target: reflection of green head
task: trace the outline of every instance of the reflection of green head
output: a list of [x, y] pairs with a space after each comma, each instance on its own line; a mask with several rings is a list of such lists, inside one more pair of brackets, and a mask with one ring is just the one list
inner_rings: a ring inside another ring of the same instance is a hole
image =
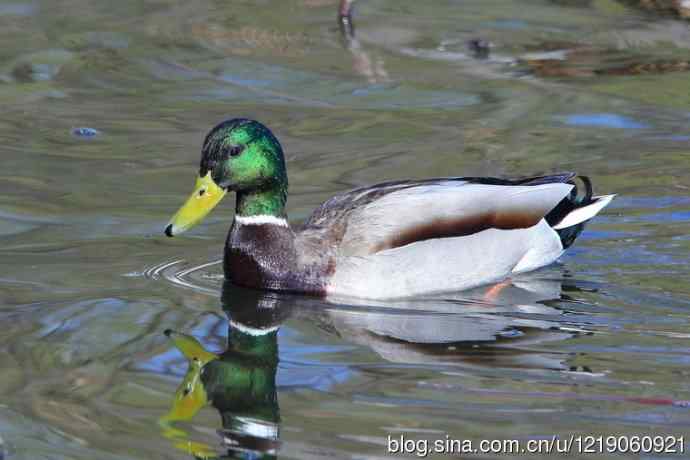
[[223, 425], [226, 430], [238, 430], [250, 418], [259, 423], [279, 423], [279, 411], [275, 383], [278, 361], [278, 343], [277, 339], [279, 326], [289, 310], [280, 306], [285, 305], [268, 293], [235, 287], [228, 283], [223, 286], [222, 300], [225, 311], [229, 318], [228, 339], [228, 347], [218, 360], [210, 363], [206, 367], [202, 378], [212, 404], [220, 411], [223, 418]]
[[219, 187], [237, 192], [237, 214], [245, 216], [263, 214], [283, 216], [287, 195], [288, 180], [282, 148], [279, 142], [269, 129], [257, 121], [245, 119], [232, 119], [223, 122], [213, 128], [207, 135], [204, 141], [200, 169], [200, 177], [204, 177], [210, 170], [212, 179]]
[[222, 420], [224, 440], [231, 440], [230, 450], [249, 451], [262, 454], [261, 458], [272, 458], [279, 441], [279, 408], [275, 382], [278, 362], [278, 349], [277, 336], [280, 322], [287, 314], [275, 301], [256, 291], [233, 288], [229, 291], [227, 285], [224, 289], [223, 302], [230, 319], [227, 350], [218, 355], [206, 351], [198, 341], [191, 336], [171, 331], [165, 332], [188, 360], [189, 370], [177, 391], [171, 412], [160, 421], [167, 428], [166, 435], [176, 441], [176, 446], [188, 450], [193, 450], [198, 458], [211, 458], [212, 450], [207, 446], [184, 441], [185, 433], [170, 427], [170, 422], [191, 419], [199, 409], [209, 403], [219, 411]]
[[185, 450], [190, 450], [199, 458], [211, 458], [212, 449], [205, 445], [184, 440], [186, 433], [171, 427], [170, 422], [189, 420], [204, 406], [209, 403], [219, 411], [222, 421], [224, 438], [237, 441], [242, 449], [263, 452], [274, 451], [278, 444], [278, 425], [280, 418], [275, 382], [278, 360], [277, 349], [277, 330], [273, 329], [262, 335], [231, 330], [233, 337], [240, 340], [232, 342], [226, 351], [219, 355], [208, 353], [194, 337], [172, 331], [166, 333], [188, 360], [189, 369], [176, 393], [172, 408], [167, 416], [160, 420], [165, 429], [164, 435], [176, 441], [176, 446]]
[[216, 360], [210, 362], [205, 366], [201, 376], [209, 401], [221, 413], [224, 428], [232, 428], [226, 424], [236, 417], [250, 417], [274, 423], [279, 422], [278, 405], [275, 382], [278, 361], [277, 350], [277, 330], [261, 336], [253, 336], [243, 333], [233, 332], [234, 340], [226, 351]]

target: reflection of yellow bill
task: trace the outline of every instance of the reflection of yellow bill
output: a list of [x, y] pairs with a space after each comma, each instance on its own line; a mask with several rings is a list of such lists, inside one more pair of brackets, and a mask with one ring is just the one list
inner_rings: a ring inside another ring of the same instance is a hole
[[183, 450], [194, 455], [198, 458], [209, 458], [216, 454], [213, 449], [205, 444], [191, 441], [187, 432], [176, 428], [172, 425], [173, 422], [190, 420], [208, 402], [206, 392], [201, 381], [201, 370], [208, 362], [218, 358], [218, 356], [205, 350], [197, 340], [188, 335], [168, 330], [165, 334], [172, 339], [175, 345], [188, 360], [188, 370], [182, 382], [176, 391], [172, 406], [168, 414], [160, 418], [159, 423], [163, 430], [163, 435], [167, 438], [172, 440], [176, 448]]
[[181, 420], [190, 420], [207, 402], [207, 398], [206, 393], [200, 378], [201, 370], [207, 363], [218, 358], [218, 356], [205, 350], [199, 342], [194, 338], [188, 335], [168, 330], [166, 333], [173, 341], [176, 347], [181, 351], [188, 361], [188, 370], [176, 393], [172, 408], [167, 417], [168, 421]]
[[218, 186], [213, 180], [210, 171], [203, 177], [199, 176], [196, 181], [194, 189], [191, 195], [184, 204], [170, 220], [165, 230], [165, 234], [170, 237], [181, 233], [192, 227], [203, 219], [220, 201], [225, 195], [227, 191]]

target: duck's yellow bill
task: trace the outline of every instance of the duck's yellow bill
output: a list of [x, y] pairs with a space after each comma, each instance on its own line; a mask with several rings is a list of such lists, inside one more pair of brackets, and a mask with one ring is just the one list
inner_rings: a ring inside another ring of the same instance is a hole
[[182, 233], [195, 225], [203, 219], [221, 200], [226, 195], [227, 191], [218, 186], [213, 180], [210, 171], [203, 177], [199, 176], [196, 181], [194, 189], [191, 195], [184, 204], [170, 220], [165, 230], [165, 234], [170, 237]]

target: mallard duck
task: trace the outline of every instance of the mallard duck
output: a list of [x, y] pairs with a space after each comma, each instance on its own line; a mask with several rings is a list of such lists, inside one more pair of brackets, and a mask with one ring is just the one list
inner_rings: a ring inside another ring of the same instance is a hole
[[278, 140], [265, 125], [250, 119], [231, 119], [218, 124], [208, 134], [203, 143], [199, 173], [192, 195], [173, 217], [165, 229], [166, 236], [178, 235], [200, 221], [230, 190], [236, 193], [235, 215], [225, 243], [224, 270], [227, 279], [240, 286], [320, 295], [386, 299], [416, 296], [461, 290], [501, 280], [514, 274], [534, 270], [554, 262], [582, 231], [585, 223], [611, 202], [615, 195], [593, 196], [590, 180], [581, 176], [585, 192], [577, 194], [574, 172], [518, 179], [462, 177], [393, 181], [356, 189], [333, 197], [319, 206], [300, 228], [293, 229], [287, 221], [288, 180], [283, 151]]

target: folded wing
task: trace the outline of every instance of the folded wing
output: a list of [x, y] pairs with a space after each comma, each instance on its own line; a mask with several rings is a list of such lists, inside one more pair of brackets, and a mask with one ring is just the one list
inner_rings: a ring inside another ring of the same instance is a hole
[[338, 252], [342, 255], [366, 255], [426, 240], [470, 235], [489, 229], [509, 230], [533, 227], [569, 193], [574, 186], [567, 183], [547, 183], [535, 185], [508, 185], [474, 182], [466, 180], [438, 180], [404, 188], [399, 188], [375, 197], [363, 205], [350, 209], [343, 223], [342, 236]]

